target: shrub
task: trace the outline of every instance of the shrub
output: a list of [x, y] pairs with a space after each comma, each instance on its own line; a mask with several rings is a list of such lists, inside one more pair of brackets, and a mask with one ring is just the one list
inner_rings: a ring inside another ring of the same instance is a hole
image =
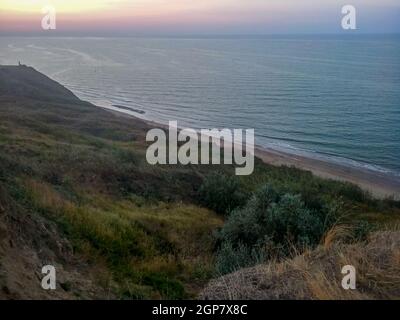
[[323, 226], [323, 222], [319, 215], [307, 208], [299, 195], [285, 194], [278, 203], [274, 203], [267, 211], [265, 222], [265, 230], [272, 240], [276, 243], [287, 245], [293, 244], [297, 247], [302, 247], [311, 246], [318, 243], [324, 233]]
[[238, 180], [233, 176], [228, 176], [221, 173], [213, 173], [206, 177], [199, 190], [199, 197], [201, 204], [219, 214], [227, 214], [234, 209], [245, 204], [247, 196]]
[[358, 221], [355, 225], [354, 229], [353, 236], [354, 241], [365, 241], [374, 229], [373, 225], [366, 221]]
[[299, 195], [285, 194], [281, 195], [275, 189], [268, 185], [266, 185], [256, 192], [243, 209], [235, 209], [228, 218], [225, 224], [218, 234], [219, 241], [227, 247], [227, 242], [233, 249], [238, 250], [243, 245], [250, 248], [269, 248], [266, 254], [270, 256], [276, 255], [280, 256], [289, 254], [290, 250], [294, 248], [300, 250], [306, 247], [312, 247], [318, 244], [324, 233], [327, 230], [332, 226], [336, 218], [332, 216], [332, 212], [336, 213], [336, 210], [329, 210], [317, 211], [307, 208]]
[[252, 248], [241, 243], [235, 248], [230, 242], [224, 242], [221, 247], [217, 255], [216, 262], [216, 272], [221, 275], [227, 274], [239, 269], [252, 266], [266, 261], [265, 252], [262, 248], [256, 247]]

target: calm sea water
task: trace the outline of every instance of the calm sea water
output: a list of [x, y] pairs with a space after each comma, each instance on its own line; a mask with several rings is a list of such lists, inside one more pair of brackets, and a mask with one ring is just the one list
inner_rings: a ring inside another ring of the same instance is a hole
[[400, 176], [400, 37], [393, 36], [321, 37], [280, 37], [194, 39], [118, 38], [0, 38], [0, 64], [15, 64], [19, 61], [34, 67], [65, 85], [81, 98], [102, 106], [122, 105], [145, 113], [139, 116], [158, 121], [178, 120], [178, 125], [196, 128], [255, 128], [256, 144], [290, 152], [305, 154], [345, 163], [352, 166], [362, 166]]

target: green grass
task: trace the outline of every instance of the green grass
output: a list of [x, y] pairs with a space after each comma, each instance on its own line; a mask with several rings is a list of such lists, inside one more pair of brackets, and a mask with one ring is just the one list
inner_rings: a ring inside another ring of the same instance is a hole
[[[218, 249], [214, 235], [224, 222], [224, 215], [217, 215], [215, 203], [211, 206], [214, 211], [202, 208], [208, 204], [201, 201], [199, 192], [205, 178], [217, 170], [227, 175], [233, 175], [233, 167], [193, 166], [149, 166], [145, 160], [144, 125], [136, 123], [127, 118], [115, 117], [108, 113], [87, 105], [64, 104], [18, 99], [0, 98], [0, 187], [8, 193], [13, 201], [12, 206], [56, 223], [61, 233], [73, 244], [75, 254], [94, 265], [105, 266], [107, 275], [99, 274], [99, 283], [110, 275], [115, 284], [112, 289], [118, 297], [139, 299], [148, 298], [165, 298], [178, 299], [194, 297], [214, 274], [215, 258]], [[249, 177], [232, 177], [234, 187], [240, 186], [239, 194], [248, 197], [263, 184], [268, 183], [282, 192], [300, 195], [308, 208], [319, 209], [327, 203], [341, 201], [349, 218], [369, 220], [378, 225], [384, 225], [400, 219], [400, 207], [398, 202], [375, 200], [354, 185], [318, 178], [308, 172], [292, 168], [268, 166], [257, 160], [254, 174]], [[226, 214], [226, 206], [220, 211]]]
[[[151, 204], [143, 198], [136, 197], [120, 200], [102, 195], [88, 195], [78, 203], [68, 200], [50, 184], [27, 179], [25, 179], [20, 203], [23, 197], [25, 206], [31, 206], [31, 209], [58, 223], [63, 231], [72, 242], [77, 253], [84, 255], [94, 263], [105, 262], [114, 278], [120, 284], [117, 294], [122, 298], [160, 298], [179, 299], [193, 297], [197, 286], [202, 286], [209, 276], [204, 276], [204, 272], [210, 275], [213, 265], [212, 251], [214, 244], [213, 231], [222, 225], [222, 219], [210, 211], [191, 205], [176, 203], [155, 202]], [[203, 275], [198, 271], [200, 263], [203, 269]]]

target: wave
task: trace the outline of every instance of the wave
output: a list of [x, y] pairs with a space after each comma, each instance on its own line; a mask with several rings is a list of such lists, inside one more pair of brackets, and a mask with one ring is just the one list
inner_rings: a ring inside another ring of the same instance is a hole
[[81, 98], [102, 107], [123, 106], [146, 112], [143, 114], [133, 113], [132, 115], [159, 122], [175, 119], [193, 128], [221, 127], [254, 128], [259, 145], [295, 154], [300, 154], [353, 167], [357, 167], [398, 176], [400, 168], [397, 160], [400, 156], [400, 144], [398, 138], [400, 79], [399, 60], [396, 54], [400, 48], [400, 42], [396, 40], [388, 46], [380, 46], [379, 39], [372, 47], [361, 42], [312, 40], [314, 50], [310, 51], [310, 42], [301, 40], [292, 41], [231, 39], [224, 41], [194, 40], [190, 41], [170, 40], [166, 41], [139, 39], [109, 39], [102, 41], [89, 38], [36, 38], [0, 39], [2, 49], [0, 61], [7, 62], [18, 60], [33, 66], [64, 84]]

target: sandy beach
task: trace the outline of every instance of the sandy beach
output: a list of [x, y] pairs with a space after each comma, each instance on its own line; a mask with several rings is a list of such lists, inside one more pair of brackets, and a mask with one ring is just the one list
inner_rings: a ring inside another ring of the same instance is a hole
[[[371, 193], [375, 198], [392, 198], [396, 200], [400, 199], [400, 178], [392, 176], [388, 174], [362, 168], [353, 167], [304, 156], [284, 152], [273, 149], [256, 146], [255, 151], [255, 156], [259, 158], [265, 163], [277, 166], [293, 166], [297, 168], [310, 171], [315, 175], [323, 178], [350, 182], [359, 186], [364, 190]], [[119, 116], [128, 117], [142, 127], [146, 125], [149, 129], [154, 127], [167, 129], [168, 128], [165, 124], [161, 124], [150, 120], [145, 120], [137, 117], [131, 113], [127, 113], [123, 110], [119, 111], [102, 107], [101, 108]]]

